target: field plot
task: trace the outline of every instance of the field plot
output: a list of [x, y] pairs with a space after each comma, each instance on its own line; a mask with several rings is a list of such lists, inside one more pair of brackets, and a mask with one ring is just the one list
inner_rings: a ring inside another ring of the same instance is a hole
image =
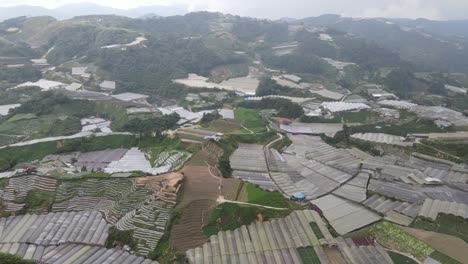
[[232, 177], [245, 181], [249, 182], [255, 185], [257, 185], [261, 188], [266, 190], [273, 191], [277, 189], [276, 186], [271, 180], [268, 174], [268, 173], [249, 172], [245, 171], [236, 171], [238, 170], [232, 172]]
[[260, 116], [256, 111], [249, 109], [240, 108], [235, 110], [234, 109], [235, 120], [241, 125], [246, 128], [244, 132], [247, 133], [255, 132], [256, 133], [264, 132], [266, 130], [262, 120]]
[[230, 158], [231, 168], [235, 170], [247, 171], [258, 172], [267, 172], [268, 170], [262, 145], [248, 144], [239, 144], [239, 147], [233, 153]]
[[30, 215], [14, 216], [6, 218], [0, 218], [0, 243], [28, 243], [40, 246], [44, 246], [57, 245], [65, 243], [79, 243], [91, 245], [98, 245], [103, 246], [107, 240], [109, 225], [99, 212], [95, 211], [81, 211], [79, 212], [51, 213], [43, 215]]
[[95, 264], [112, 263], [152, 264], [157, 264], [158, 262], [149, 260], [142, 257], [136, 256], [124, 251], [116, 249], [108, 249], [103, 247], [83, 245], [81, 244], [65, 244], [57, 246], [37, 246], [32, 244], [20, 243], [15, 243], [11, 244], [0, 244], [0, 252], [5, 253], [13, 254], [27, 260], [31, 260], [38, 263], [48, 264], [59, 263], [91, 263]]
[[[253, 223], [248, 226], [242, 226], [232, 231], [222, 231], [217, 234], [210, 237], [210, 241], [197, 248], [188, 250], [186, 253], [189, 263], [227, 263], [231, 262], [236, 263], [303, 263], [300, 255], [297, 249], [305, 247], [314, 247], [315, 251], [323, 251], [320, 246], [322, 244], [336, 243], [318, 214], [314, 211], [307, 210], [303, 211], [294, 211], [288, 217], [265, 222], [257, 222]], [[320, 222], [322, 232], [329, 240], [319, 240], [310, 225], [311, 222]], [[317, 254], [319, 258], [327, 256], [324, 254]], [[323, 259], [324, 263], [329, 260]]]
[[402, 229], [406, 232], [410, 234], [420, 240], [426, 243], [438, 251], [453, 258], [462, 263], [466, 262], [468, 258], [468, 244], [461, 239], [449, 235], [412, 228], [403, 227]]
[[109, 222], [114, 225], [120, 230], [133, 230], [133, 237], [137, 242], [137, 252], [142, 255], [146, 255], [154, 249], [164, 233], [169, 220], [169, 211], [175, 204], [178, 186], [183, 176], [179, 173], [172, 173], [165, 175], [125, 179], [118, 178], [112, 179], [85, 179], [77, 181], [64, 181], [57, 190], [56, 201], [52, 209], [56, 211], [97, 210], [101, 211]]
[[380, 133], [359, 133], [351, 135], [351, 138], [366, 141], [377, 143], [394, 145], [405, 146], [411, 146], [414, 144], [411, 142], [405, 142], [403, 137]]
[[53, 198], [53, 194], [56, 189], [57, 182], [55, 179], [51, 178], [34, 175], [30, 175], [26, 176], [14, 177], [8, 179], [8, 182], [1, 195], [1, 202], [5, 208], [3, 209], [8, 212], [14, 212], [22, 210], [26, 204], [26, 200], [30, 200], [36, 194], [42, 194], [45, 204], [40, 204], [37, 199], [35, 203], [38, 212], [47, 211], [48, 202], [47, 202], [48, 198]]
[[393, 200], [380, 195], [374, 194], [362, 203], [365, 206], [371, 209], [384, 215], [386, 220], [402, 225], [408, 226], [416, 217], [421, 207], [421, 205], [413, 203], [404, 202]]
[[394, 263], [390, 257], [385, 249], [379, 245], [372, 242], [368, 240], [361, 240], [356, 243], [353, 239], [349, 239], [337, 238], [338, 246], [343, 254], [348, 263], [370, 263], [377, 264], [386, 263], [390, 264]]
[[332, 227], [340, 234], [344, 234], [371, 224], [381, 219], [381, 217], [360, 205], [330, 194], [315, 200], [312, 200], [311, 203], [319, 208]]

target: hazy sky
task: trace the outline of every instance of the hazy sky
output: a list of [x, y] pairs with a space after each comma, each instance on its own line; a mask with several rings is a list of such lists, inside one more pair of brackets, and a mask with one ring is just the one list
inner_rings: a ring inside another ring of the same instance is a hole
[[[468, 19], [468, 0], [85, 0], [85, 1], [107, 6], [124, 9], [148, 5], [180, 5], [185, 7], [189, 11], [196, 11], [200, 10], [217, 11], [248, 16], [269, 18], [292, 17], [297, 18], [311, 16], [315, 16], [327, 13], [339, 14], [347, 16], [360, 17], [391, 17], [443, 19]], [[83, 0], [0, 0], [0, 6], [8, 6], [24, 4], [31, 5], [37, 5], [52, 8], [71, 3], [83, 2]]]

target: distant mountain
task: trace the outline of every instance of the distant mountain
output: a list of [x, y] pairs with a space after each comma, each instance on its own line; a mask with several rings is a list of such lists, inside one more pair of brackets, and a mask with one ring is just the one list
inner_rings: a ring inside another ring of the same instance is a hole
[[186, 13], [187, 8], [183, 6], [145, 6], [127, 10], [113, 8], [91, 3], [79, 3], [75, 4], [69, 4], [53, 9], [49, 9], [37, 6], [32, 6], [26, 5], [7, 7], [0, 7], [0, 21], [21, 16], [51, 16], [60, 19], [68, 19], [76, 16], [97, 15], [101, 15], [112, 14], [134, 18], [142, 17], [148, 14], [153, 14], [159, 16], [163, 16], [182, 15]]
[[420, 71], [430, 71], [437, 70], [455, 72], [468, 72], [468, 37], [461, 36], [468, 36], [468, 21], [434, 21], [423, 19], [414, 20], [406, 19], [366, 18], [355, 18], [343, 17], [336, 15], [325, 15], [323, 16], [306, 18], [293, 22], [311, 27], [332, 28], [367, 40], [375, 43], [382, 47], [399, 54], [402, 59], [412, 62]]

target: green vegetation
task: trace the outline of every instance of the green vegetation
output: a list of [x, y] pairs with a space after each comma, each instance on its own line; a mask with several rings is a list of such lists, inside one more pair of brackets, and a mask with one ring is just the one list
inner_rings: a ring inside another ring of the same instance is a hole
[[106, 242], [105, 246], [108, 248], [112, 248], [116, 247], [121, 248], [126, 245], [130, 247], [132, 250], [136, 250], [137, 244], [137, 243], [133, 238], [133, 231], [129, 230], [124, 230], [126, 231], [118, 230], [115, 226], [111, 226], [109, 230], [109, 236]]
[[265, 221], [275, 218], [279, 218], [287, 216], [291, 211], [285, 210], [275, 210], [260, 208], [252, 206], [247, 206], [236, 204], [227, 203], [223, 203], [215, 208], [212, 212], [209, 219], [208, 223], [203, 227], [203, 231], [206, 236], [216, 234], [220, 231], [233, 230], [242, 226], [243, 225], [247, 225], [258, 219], [262, 219]]
[[406, 253], [416, 257], [417, 259], [422, 261], [434, 251], [430, 246], [407, 233], [402, 230], [395, 225], [387, 221], [383, 221], [372, 225], [358, 231], [354, 232], [344, 235], [344, 237], [368, 237], [368, 236], [376, 238], [379, 243], [386, 247], [393, 249], [397, 251]]
[[462, 218], [451, 215], [443, 214], [439, 214], [435, 222], [425, 220], [418, 218], [411, 224], [411, 227], [445, 234], [461, 238], [468, 243], [468, 221]]
[[12, 117], [9, 120], [8, 118], [8, 122], [14, 122], [22, 120], [28, 120], [35, 119], [36, 117], [36, 115], [31, 113], [27, 113], [25, 114], [17, 114]]
[[310, 225], [313, 231], [316, 235], [318, 239], [320, 239], [325, 238], [323, 234], [317, 224], [318, 223], [312, 222], [310, 222]]
[[200, 122], [203, 126], [203, 124], [207, 124], [215, 120], [222, 118], [222, 116], [216, 111], [212, 113], [207, 113], [203, 114], [203, 116]]
[[305, 248], [299, 248], [298, 251], [303, 263], [312, 264], [320, 264], [321, 262], [318, 256], [313, 247], [307, 247]]
[[244, 101], [238, 105], [245, 108], [254, 109], [274, 109], [278, 111], [277, 116], [289, 118], [297, 118], [304, 114], [302, 107], [296, 103], [294, 103], [289, 100], [281, 98], [265, 98], [260, 101]]
[[297, 204], [287, 199], [280, 193], [276, 191], [272, 192], [264, 190], [250, 183], [246, 182], [247, 183], [243, 183], [243, 188], [246, 188], [248, 202], [254, 204], [263, 205], [273, 207], [282, 208], [299, 209], [302, 207]]
[[438, 261], [443, 264], [463, 264], [458, 261], [438, 251], [435, 251], [429, 255], [432, 258]]
[[0, 263], [5, 264], [33, 264], [36, 262], [28, 260], [24, 260], [19, 257], [15, 255], [3, 253], [0, 253]]
[[23, 202], [25, 205], [24, 209], [22, 209], [22, 211], [27, 212], [36, 212], [36, 211], [40, 212], [43, 210], [48, 211], [49, 207], [53, 205], [55, 194], [56, 193], [43, 191], [36, 190], [34, 191], [30, 191], [27, 195]]
[[157, 117], [146, 119], [145, 120], [137, 118], [129, 120], [122, 128], [123, 130], [149, 136], [156, 135], [156, 137], [161, 137], [163, 131], [167, 130], [174, 127], [181, 118], [176, 114], [172, 114], [170, 115], [164, 115], [160, 117]]
[[414, 260], [413, 259], [401, 254], [397, 253], [393, 251], [387, 251], [391, 259], [392, 259], [394, 263], [401, 264], [418, 264], [418, 262]]
[[442, 151], [450, 154], [456, 156], [465, 161], [468, 161], [468, 143], [458, 142], [452, 142], [434, 141], [424, 140], [422, 143]]
[[[259, 133], [265, 131], [265, 127], [263, 122], [260, 116], [256, 111], [248, 109], [243, 108], [239, 108], [234, 111], [235, 117], [236, 120], [241, 124], [247, 128], [255, 133]], [[244, 132], [249, 133], [249, 130]]]

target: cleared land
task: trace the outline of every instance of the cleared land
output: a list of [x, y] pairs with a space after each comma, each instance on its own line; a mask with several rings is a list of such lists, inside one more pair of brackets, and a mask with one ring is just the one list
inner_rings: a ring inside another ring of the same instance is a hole
[[416, 229], [415, 228], [401, 227], [404, 231], [408, 233], [422, 241], [426, 243], [438, 251], [443, 253], [463, 263], [467, 263], [468, 257], [468, 244], [460, 238], [454, 237], [449, 235]]

